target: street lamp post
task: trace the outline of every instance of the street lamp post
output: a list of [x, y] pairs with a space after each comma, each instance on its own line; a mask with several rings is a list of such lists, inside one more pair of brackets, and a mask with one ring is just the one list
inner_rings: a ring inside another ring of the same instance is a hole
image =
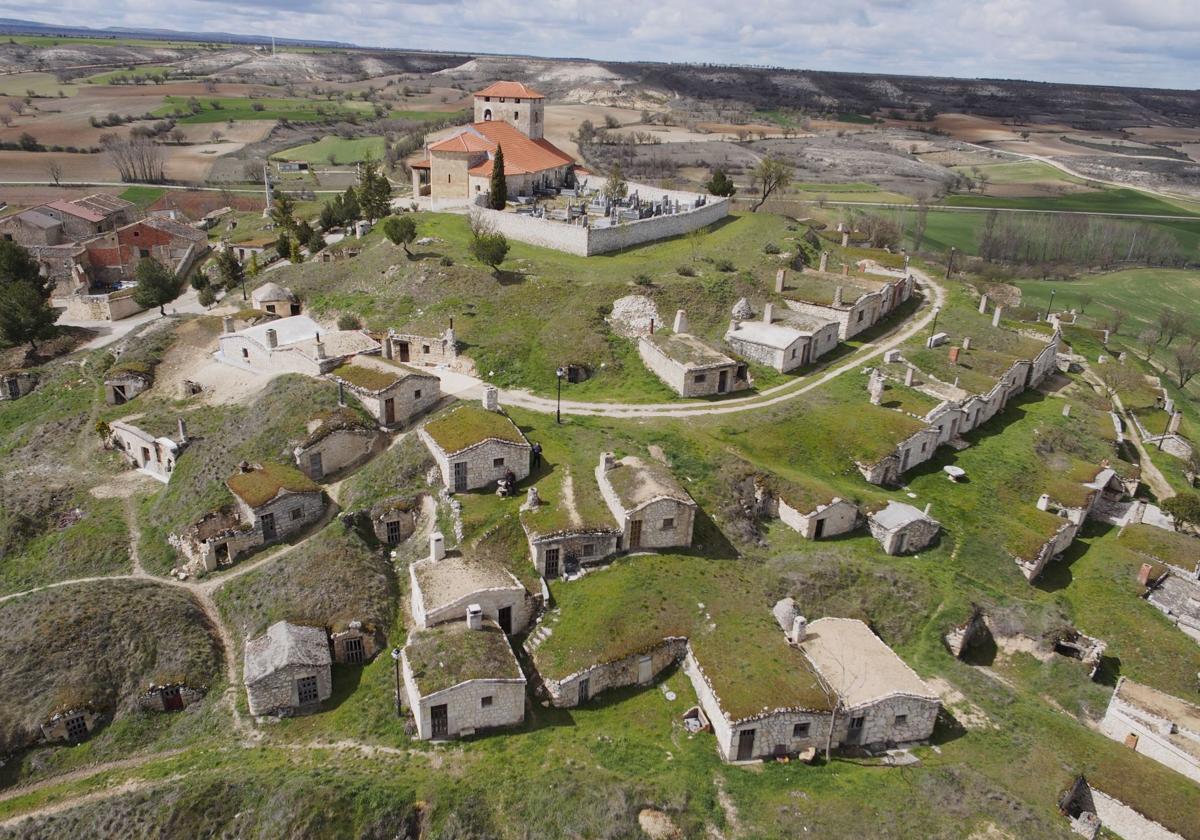
[[564, 368], [560, 366], [556, 369], [557, 389], [556, 420], [556, 424], [561, 424], [561, 400], [562, 382], [566, 372]]
[[402, 716], [401, 699], [400, 670], [401, 648], [395, 646], [390, 653], [394, 663], [396, 699], [395, 701], [397, 718]]
[[1050, 293], [1049, 303], [1048, 304], [1045, 315], [1045, 320], [1049, 320], [1050, 313], [1052, 309], [1053, 301], [1056, 293], [1056, 289], [1052, 289]]

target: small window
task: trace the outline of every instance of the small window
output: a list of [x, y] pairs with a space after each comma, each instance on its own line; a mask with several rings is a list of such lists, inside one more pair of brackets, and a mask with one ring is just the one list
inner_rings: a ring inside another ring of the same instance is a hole
[[248, 349], [244, 348], [243, 347], [241, 351], [243, 359], [248, 359], [249, 356]]
[[451, 183], [452, 181], [452, 176], [449, 172], [447, 175], [447, 183]]
[[514, 99], [514, 101], [515, 104], [519, 104], [521, 103], [521, 99], [519, 98]]
[[696, 374], [694, 377], [694, 383], [699, 384], [706, 382], [706, 374]]
[[675, 530], [675, 520], [673, 517], [663, 518], [662, 526], [662, 530], [666, 531]]
[[857, 321], [860, 322], [862, 321], [864, 316], [864, 312], [860, 310], [857, 315]]
[[488, 708], [492, 707], [493, 703], [493, 696], [489, 695], [481, 698], [481, 708]]
[[431, 353], [430, 352], [430, 345], [426, 344], [425, 344], [423, 345], [422, 346], [422, 353], [427, 354]]
[[499, 468], [505, 466], [505, 458], [493, 458], [493, 468]]
[[595, 552], [595, 544], [588, 543], [581, 546], [580, 552], [581, 556], [587, 557], [594, 556]]
[[793, 739], [800, 739], [809, 737], [810, 727], [810, 722], [805, 722], [794, 724], [792, 734]]
[[797, 349], [793, 348], [791, 350], [790, 356], [793, 360], [796, 356], [796, 350]]
[[422, 390], [418, 389], [413, 392], [413, 399], [416, 400], [421, 398], [422, 394]]
[[300, 521], [303, 517], [303, 510], [301, 507], [297, 507], [291, 510], [291, 521]]
[[906, 725], [907, 721], [907, 714], [896, 714], [894, 721], [895, 726], [902, 726]]
[[519, 111], [514, 111], [514, 121], [519, 120]]
[[863, 729], [865, 718], [862, 716], [858, 716], [850, 718], [849, 727], [850, 731], [855, 731]]
[[318, 701], [318, 693], [317, 678], [313, 676], [301, 678], [297, 680], [297, 695], [299, 704], [304, 705], [314, 703]]

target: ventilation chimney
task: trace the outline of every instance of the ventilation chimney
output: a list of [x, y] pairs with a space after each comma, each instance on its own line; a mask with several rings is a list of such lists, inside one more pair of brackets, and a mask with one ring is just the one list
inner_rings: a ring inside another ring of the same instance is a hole
[[226, 334], [231, 334], [235, 332], [233, 315], [225, 315], [223, 318], [223, 332]]
[[1050, 496], [1047, 494], [1040, 495], [1036, 504], [1037, 508], [1042, 511], [1048, 511], [1050, 504]]
[[600, 468], [602, 472], [608, 472], [615, 468], [616, 464], [615, 455], [611, 452], [605, 452], [601, 454]]
[[390, 334], [385, 336], [382, 345], [382, 354], [384, 359], [393, 359], [393, 349], [391, 336]]
[[649, 335], [653, 335], [655, 331], [655, 321], [652, 317], [649, 321]]
[[980, 314], [986, 313], [987, 306], [988, 302], [988, 297], [986, 294], [982, 294], [980, 300], [978, 310]]
[[316, 359], [323, 360], [327, 358], [326, 353], [325, 346], [318, 335], [316, 339], [315, 346]]
[[477, 604], [469, 604], [466, 609], [466, 616], [467, 626], [469, 630], [482, 630], [483, 612], [481, 605]]
[[764, 305], [763, 312], [763, 317], [762, 319], [764, 323], [769, 324], [773, 322], [773, 304], [768, 302]]
[[777, 270], [775, 281], [775, 292], [779, 294], [783, 293], [785, 287], [786, 275], [786, 269], [781, 268]]
[[685, 334], [689, 332], [686, 311], [682, 309], [678, 309], [675, 315], [673, 330], [674, 334]]
[[444, 536], [439, 532], [435, 532], [430, 535], [430, 560], [434, 562], [442, 560], [445, 555]]
[[344, 384], [340, 379], [337, 383], [338, 393], [338, 403], [339, 407], [345, 407], [346, 403], [344, 393]]
[[927, 503], [923, 510], [923, 514], [925, 517], [929, 517], [931, 511], [932, 503]]
[[1069, 403], [1066, 403], [1063, 408], [1062, 415], [1065, 417], [1070, 417], [1071, 407]]
[[266, 342], [268, 349], [275, 349], [278, 345], [277, 331], [272, 328], [266, 330], [265, 335]]
[[181, 417], [177, 419], [179, 443], [184, 444], [188, 442], [186, 426], [185, 420]]
[[833, 306], [843, 306], [843, 298], [844, 290], [842, 286], [836, 286], [833, 299]]
[[807, 632], [807, 622], [805, 617], [801, 615], [797, 615], [793, 617], [790, 633], [790, 641], [794, 644], [799, 644], [805, 640]]
[[842, 276], [848, 276], [849, 272], [849, 263], [842, 263]]
[[843, 248], [849, 247], [850, 239], [850, 235], [848, 229], [847, 231], [843, 231], [842, 236], [841, 244]]
[[904, 384], [907, 386], [911, 386], [913, 381], [914, 372], [914, 368], [910, 365], [906, 367], [905, 373]]
[[498, 389], [493, 386], [486, 386], [484, 389], [482, 404], [484, 409], [495, 412], [499, 410], [499, 402]]
[[992, 324], [993, 327], [999, 327], [1003, 309], [1003, 307], [997, 306], [994, 311], [993, 315]]
[[829, 255], [828, 251], [823, 250], [820, 255], [819, 266], [819, 272], [828, 272], [828, 259]]
[[970, 337], [964, 337], [962, 341], [962, 350], [969, 350], [970, 348], [971, 341]]

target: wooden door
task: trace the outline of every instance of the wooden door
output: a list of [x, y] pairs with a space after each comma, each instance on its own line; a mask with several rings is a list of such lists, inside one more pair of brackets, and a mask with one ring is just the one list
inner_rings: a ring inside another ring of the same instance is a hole
[[650, 682], [653, 677], [653, 670], [652, 659], [649, 655], [640, 657], [638, 665], [638, 680], [639, 684], [645, 684]]
[[267, 513], [262, 516], [263, 537], [265, 541], [270, 541], [276, 538], [277, 532], [274, 513]]
[[586, 703], [589, 699], [590, 695], [590, 685], [589, 678], [584, 678], [580, 679], [578, 686], [578, 704]]
[[545, 572], [545, 577], [551, 579], [559, 577], [560, 548], [547, 548], [545, 554], [545, 560], [544, 564]]
[[448, 708], [446, 704], [432, 706], [430, 710], [431, 726], [431, 734], [433, 738], [445, 738], [448, 734]]
[[718, 384], [718, 393], [725, 393], [728, 386], [728, 371], [722, 371], [719, 373]]
[[163, 689], [162, 697], [165, 711], [173, 711], [182, 710], [184, 706], [180, 688], [177, 686], [171, 686]]
[[754, 747], [756, 730], [752, 729], [740, 731], [737, 752], [737, 761], [746, 761], [751, 760], [754, 756]]
[[324, 477], [322, 454], [318, 452], [310, 453], [309, 460], [310, 474], [313, 479], [320, 479]]
[[642, 520], [635, 520], [630, 523], [630, 542], [629, 546], [630, 550], [639, 548], [641, 544], [642, 524]]
[[400, 362], [405, 363], [410, 361], [410, 342], [402, 341], [398, 343], [399, 359]]
[[456, 462], [453, 466], [453, 488], [455, 492], [465, 492], [468, 488], [468, 466], [466, 461]]
[[498, 614], [498, 623], [503, 632], [507, 635], [511, 635], [512, 631], [512, 607], [504, 607], [499, 609]]
[[394, 398], [386, 398], [384, 401], [384, 419], [385, 425], [390, 425], [395, 423], [395, 402]]

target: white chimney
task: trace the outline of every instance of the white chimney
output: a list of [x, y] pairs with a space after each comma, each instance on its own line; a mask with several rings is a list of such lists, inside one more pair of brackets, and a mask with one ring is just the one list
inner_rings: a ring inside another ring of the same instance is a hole
[[971, 341], [970, 337], [964, 337], [962, 341], [962, 350], [970, 350]]
[[233, 315], [225, 315], [223, 318], [223, 332], [226, 334], [230, 334], [235, 332]]
[[181, 417], [177, 419], [179, 443], [184, 444], [188, 442], [186, 426], [185, 420]]
[[1003, 307], [997, 306], [994, 311], [993, 315], [992, 324], [993, 327], [997, 327], [999, 326], [1003, 310]]
[[1048, 511], [1050, 504], [1050, 496], [1047, 494], [1043, 494], [1039, 496], [1036, 506], [1040, 511]]
[[275, 349], [278, 345], [277, 333], [275, 329], [271, 328], [266, 330], [265, 335], [267, 347], [270, 349]]
[[906, 367], [905, 372], [904, 384], [907, 386], [911, 386], [913, 381], [913, 376], [914, 368], [910, 365]]
[[769, 303], [764, 304], [762, 320], [763, 322], [769, 324], [773, 322], [773, 303]]
[[469, 630], [482, 630], [483, 610], [480, 604], [469, 604], [466, 609], [466, 616], [467, 626]]
[[777, 270], [775, 282], [775, 292], [778, 294], [784, 291], [786, 276], [786, 269], [781, 268]]
[[795, 615], [793, 619], [790, 634], [790, 641], [795, 644], [798, 644], [806, 639], [807, 627], [807, 622], [805, 617], [801, 615]]
[[685, 334], [689, 332], [686, 311], [682, 309], [678, 309], [675, 315], [673, 330], [674, 334]]
[[1070, 416], [1071, 407], [1069, 403], [1065, 403], [1063, 409], [1062, 414], [1065, 418]]
[[931, 511], [932, 503], [927, 503], [924, 508], [923, 513], [925, 517], [929, 517]]
[[602, 472], [608, 472], [615, 468], [616, 462], [614, 453], [610, 452], [605, 452], [601, 454], [600, 464]]
[[485, 386], [483, 396], [483, 408], [490, 411], [499, 411], [499, 403], [498, 388], [491, 386]]
[[844, 291], [842, 286], [837, 286], [835, 289], [833, 301], [833, 306], [843, 306], [843, 295]]
[[442, 560], [445, 556], [444, 535], [439, 532], [435, 532], [430, 535], [430, 560], [434, 562]]
[[386, 359], [393, 359], [393, 348], [390, 334], [385, 336], [382, 345], [382, 356]]
[[978, 310], [980, 314], [985, 314], [988, 302], [988, 297], [986, 294], [982, 294], [980, 300]]
[[829, 255], [828, 251], [823, 250], [820, 255], [819, 266], [819, 272], [827, 272], [828, 268], [828, 259]]

